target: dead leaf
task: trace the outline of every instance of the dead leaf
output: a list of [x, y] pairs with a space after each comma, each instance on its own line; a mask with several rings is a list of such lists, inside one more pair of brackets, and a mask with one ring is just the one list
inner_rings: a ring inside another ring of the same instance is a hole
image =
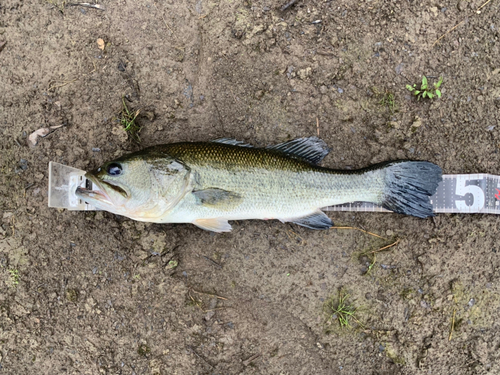
[[63, 126], [64, 125], [55, 125], [57, 126], [53, 126], [46, 128], [41, 128], [37, 130], [30, 134], [28, 138], [30, 142], [30, 146], [36, 146], [38, 142], [38, 137], [45, 137], [51, 133], [55, 130]]
[[99, 49], [104, 50], [105, 48], [105, 43], [103, 39], [102, 38], [98, 38], [97, 40], [97, 44]]

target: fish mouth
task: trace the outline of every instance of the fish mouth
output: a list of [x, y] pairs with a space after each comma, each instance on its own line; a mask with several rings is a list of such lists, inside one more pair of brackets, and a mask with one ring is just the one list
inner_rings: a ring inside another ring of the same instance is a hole
[[[106, 204], [113, 205], [113, 202], [108, 192], [110, 188], [111, 189], [126, 198], [130, 195], [124, 189], [117, 185], [115, 185], [106, 181], [102, 181], [96, 178], [93, 174], [87, 173], [85, 176], [87, 179], [86, 185], [77, 187], [76, 191], [76, 195], [83, 200], [87, 200], [96, 201]], [[97, 188], [98, 189], [92, 189], [92, 182]]]

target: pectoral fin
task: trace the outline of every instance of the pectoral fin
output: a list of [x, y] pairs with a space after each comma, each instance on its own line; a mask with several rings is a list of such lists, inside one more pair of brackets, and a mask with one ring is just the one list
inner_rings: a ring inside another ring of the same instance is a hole
[[197, 204], [209, 207], [216, 208], [220, 210], [227, 210], [232, 209], [238, 206], [242, 202], [242, 197], [238, 194], [233, 192], [215, 188], [211, 188], [207, 189], [194, 191], [192, 193], [196, 198]]
[[228, 222], [228, 220], [220, 218], [216, 218], [212, 219], [200, 219], [193, 221], [193, 224], [204, 230], [216, 232], [230, 232], [232, 229], [231, 225]]
[[303, 217], [283, 220], [284, 221], [292, 222], [299, 225], [312, 229], [319, 230], [328, 229], [333, 226], [333, 222], [331, 220], [323, 211], [317, 211], [312, 214]]

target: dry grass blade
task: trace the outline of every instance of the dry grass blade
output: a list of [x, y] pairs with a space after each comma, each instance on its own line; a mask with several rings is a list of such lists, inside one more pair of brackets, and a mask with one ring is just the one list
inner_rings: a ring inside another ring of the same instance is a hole
[[205, 312], [202, 307], [202, 305], [201, 301], [196, 300], [189, 292], [188, 294], [189, 298], [190, 298], [194, 305], [198, 307], [201, 311]]
[[[49, 84], [48, 90], [54, 90], [52, 89], [63, 87], [67, 85], [77, 81], [78, 79], [79, 78], [68, 81], [65, 81], [59, 84], [56, 84], [56, 82]], [[54, 84], [53, 86], [51, 85]]]
[[192, 346], [187, 346], [191, 351], [193, 353], [200, 359], [205, 363], [211, 367], [213, 370], [214, 366], [209, 361], [202, 356], [197, 353]]
[[397, 245], [400, 241], [400, 239], [398, 239], [393, 243], [388, 245], [381, 248], [377, 250], [371, 251], [372, 254], [374, 254], [387, 249]]
[[448, 34], [450, 33], [465, 22], [465, 20], [464, 20], [459, 23], [460, 24], [455, 25], [452, 29], [449, 30], [435, 41], [432, 46], [434, 47], [438, 42]]
[[455, 323], [455, 319], [456, 309], [454, 309], [453, 313], [451, 326], [450, 328], [449, 341], [451, 341], [454, 329]]
[[248, 360], [243, 361], [243, 364], [246, 366], [250, 365], [251, 361], [252, 363], [253, 361], [261, 356], [260, 352], [259, 354], [256, 354], [247, 359]]
[[[160, 15], [166, 27], [172, 34], [173, 36], [174, 32], [170, 27], [163, 16], [163, 14]], [[157, 2], [153, 2], [154, 5], [158, 11], [159, 11], [158, 7], [156, 3]]]
[[288, 237], [293, 240], [293, 239], [298, 240], [300, 240], [300, 246], [302, 246], [306, 245], [306, 241], [298, 234], [292, 230], [289, 230], [286, 232]]
[[201, 294], [207, 295], [218, 298], [219, 299], [224, 300], [228, 300], [227, 298], [220, 296], [216, 295], [216, 294], [204, 292], [198, 291], [192, 288], [190, 288], [190, 290], [196, 293]]
[[490, 0], [487, 1], [476, 10], [476, 12], [478, 12], [485, 6], [490, 2], [492, 1]]
[[[465, 22], [467, 20], [463, 20], [445, 33], [441, 36], [433, 43], [432, 47], [433, 47], [443, 38]], [[476, 13], [479, 14], [481, 13], [481, 9], [491, 2], [491, 0], [488, 0], [478, 8], [476, 9]]]
[[103, 10], [104, 12], [105, 8], [101, 5], [97, 4], [85, 3], [67, 3], [66, 6], [78, 6], [90, 8], [94, 9]]

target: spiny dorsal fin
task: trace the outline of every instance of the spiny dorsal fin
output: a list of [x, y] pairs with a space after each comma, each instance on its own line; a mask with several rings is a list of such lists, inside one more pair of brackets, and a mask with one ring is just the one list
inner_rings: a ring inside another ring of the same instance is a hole
[[225, 144], [238, 146], [242, 147], [246, 147], [253, 148], [254, 146], [250, 144], [245, 143], [245, 142], [230, 138], [221, 138], [210, 141], [211, 142]]
[[327, 146], [325, 142], [317, 137], [313, 136], [313, 137], [302, 138], [294, 139], [294, 140], [267, 147], [270, 150], [274, 150], [282, 152], [291, 157], [297, 158], [311, 163], [316, 164], [322, 161], [324, 157], [328, 154], [330, 150]]

